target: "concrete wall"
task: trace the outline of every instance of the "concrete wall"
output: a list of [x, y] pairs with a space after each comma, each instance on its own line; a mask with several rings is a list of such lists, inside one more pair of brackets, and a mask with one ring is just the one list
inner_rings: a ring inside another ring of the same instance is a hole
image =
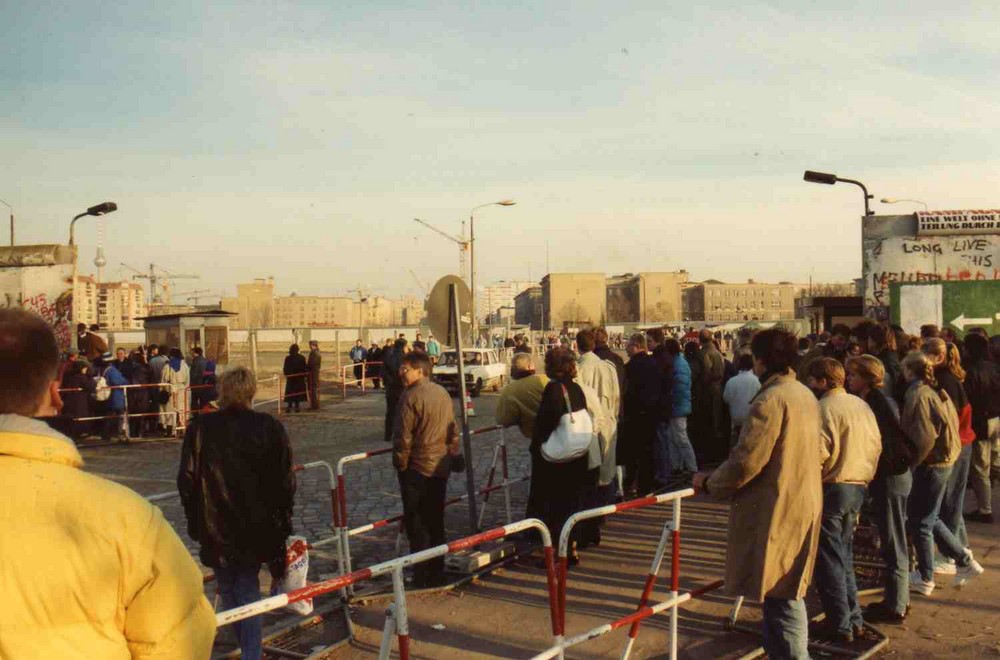
[[863, 278], [865, 315], [880, 320], [889, 320], [890, 284], [896, 282], [972, 281], [1000, 280], [1000, 234], [949, 236], [916, 236], [917, 222], [915, 215], [875, 216], [862, 220], [863, 238]]
[[73, 282], [75, 250], [67, 246], [49, 245], [0, 247], [0, 305], [7, 307], [21, 307], [38, 314], [51, 325], [62, 350], [67, 350], [72, 344], [75, 330], [73, 316]]

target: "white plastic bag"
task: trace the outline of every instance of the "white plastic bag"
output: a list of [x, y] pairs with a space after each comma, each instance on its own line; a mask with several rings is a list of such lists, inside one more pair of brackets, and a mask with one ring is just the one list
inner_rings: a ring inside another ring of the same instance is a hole
[[[301, 536], [290, 536], [286, 541], [286, 572], [282, 579], [272, 581], [270, 596], [276, 595], [280, 593], [287, 593], [306, 586], [308, 570], [308, 544], [306, 538]], [[309, 615], [313, 610], [313, 599], [306, 599], [301, 601], [289, 604], [287, 608], [300, 615]]]

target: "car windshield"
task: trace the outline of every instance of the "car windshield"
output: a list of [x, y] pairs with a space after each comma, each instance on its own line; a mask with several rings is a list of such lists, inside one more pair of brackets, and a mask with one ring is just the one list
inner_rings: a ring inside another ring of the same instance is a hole
[[[474, 365], [482, 365], [484, 356], [482, 353], [470, 351], [463, 351], [463, 361], [465, 366]], [[451, 351], [443, 354], [440, 364], [444, 366], [457, 366], [457, 355], [455, 351]]]

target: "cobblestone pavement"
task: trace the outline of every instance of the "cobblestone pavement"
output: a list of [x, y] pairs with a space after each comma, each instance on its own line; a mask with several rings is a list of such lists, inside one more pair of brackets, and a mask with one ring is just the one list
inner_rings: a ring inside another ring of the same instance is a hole
[[[339, 397], [324, 400], [320, 412], [309, 411], [282, 417], [292, 443], [295, 463], [323, 460], [335, 466], [337, 460], [345, 455], [387, 447], [383, 440], [384, 396], [379, 392], [355, 395], [342, 402]], [[180, 440], [162, 440], [83, 449], [85, 469], [130, 487], [145, 496], [174, 490], [181, 445]], [[346, 465], [348, 520], [352, 528], [400, 514], [402, 509], [390, 454]], [[332, 536], [332, 510], [329, 478], [323, 468], [299, 472], [294, 515], [295, 532], [312, 542]], [[353, 568], [364, 567], [395, 556], [397, 524], [351, 538]], [[473, 459], [477, 488], [485, 485], [499, 435], [496, 431], [473, 436]], [[509, 474], [512, 479], [528, 474], [527, 442], [515, 428], [505, 432], [509, 459]], [[159, 502], [160, 508], [196, 558], [198, 545], [188, 537], [183, 510], [176, 498]], [[468, 508], [464, 501], [447, 509], [446, 524], [449, 540], [469, 534]], [[335, 573], [333, 544], [311, 556], [310, 580], [320, 579]], [[472, 429], [493, 425], [496, 396], [487, 392], [475, 400], [477, 416], [471, 420]], [[506, 523], [502, 490], [491, 494], [483, 521], [484, 529]], [[526, 482], [512, 487], [512, 512], [514, 520], [522, 518], [528, 489]], [[465, 474], [455, 474], [448, 483], [448, 498], [465, 494]], [[274, 413], [274, 405], [263, 410]], [[460, 413], [456, 398], [456, 416]], [[402, 551], [407, 551], [404, 537]], [[496, 480], [501, 479], [498, 466]]]

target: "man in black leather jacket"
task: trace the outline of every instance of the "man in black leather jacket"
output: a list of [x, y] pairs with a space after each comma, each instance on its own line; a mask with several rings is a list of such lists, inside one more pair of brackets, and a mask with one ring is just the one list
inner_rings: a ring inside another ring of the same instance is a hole
[[[292, 531], [292, 511], [296, 484], [289, 441], [283, 425], [272, 416], [254, 411], [251, 407], [256, 388], [255, 378], [247, 368], [239, 367], [224, 372], [220, 382], [220, 413], [198, 416], [188, 427], [183, 445], [177, 483], [187, 519], [189, 536], [200, 543], [200, 558], [203, 564], [214, 569], [224, 610], [261, 599], [258, 575], [261, 564], [268, 564], [273, 578], [284, 576], [285, 541]], [[259, 616], [236, 623], [243, 658], [260, 658], [261, 628]]]

